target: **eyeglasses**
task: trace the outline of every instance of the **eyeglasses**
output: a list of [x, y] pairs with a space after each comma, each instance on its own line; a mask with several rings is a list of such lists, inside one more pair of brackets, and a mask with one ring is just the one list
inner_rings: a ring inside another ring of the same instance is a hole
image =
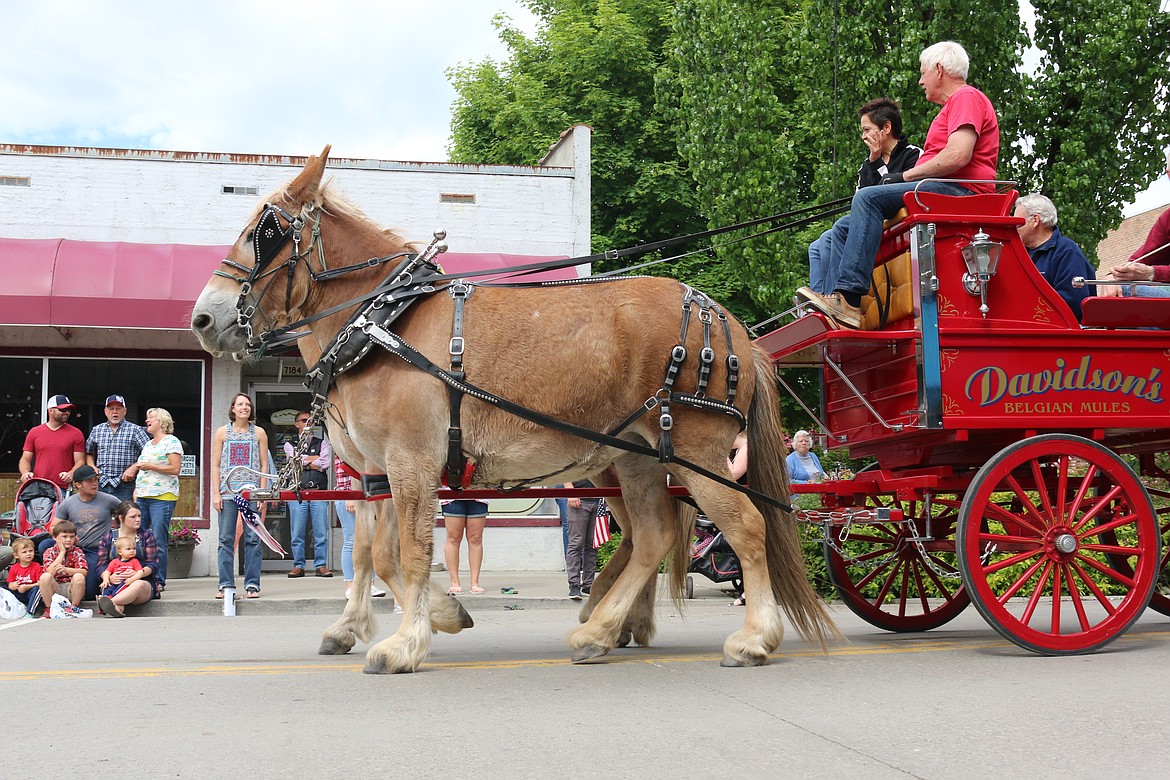
[[303, 424], [308, 422], [310, 420], [307, 418], [303, 419], [299, 419], [295, 420], [295, 423], [299, 424]]

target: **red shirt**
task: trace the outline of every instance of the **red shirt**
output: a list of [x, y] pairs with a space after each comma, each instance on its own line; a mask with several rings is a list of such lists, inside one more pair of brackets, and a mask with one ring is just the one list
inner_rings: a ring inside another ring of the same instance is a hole
[[[945, 178], [992, 180], [996, 179], [1000, 140], [998, 119], [993, 105], [983, 93], [966, 84], [948, 98], [931, 124], [925, 139], [924, 150], [916, 166], [920, 166], [942, 152], [953, 133], [965, 126], [972, 126], [977, 136], [971, 159], [966, 165], [949, 174]], [[993, 185], [965, 185], [972, 189], [982, 192], [994, 192]]]
[[1154, 281], [1163, 282], [1170, 282], [1170, 246], [1166, 246], [1170, 241], [1170, 207], [1160, 215], [1151, 229], [1144, 243], [1128, 258], [1133, 261], [1142, 256], [1152, 252], [1149, 256], [1139, 261], [1147, 265], [1154, 266]]
[[24, 566], [18, 563], [10, 566], [7, 577], [7, 581], [11, 590], [14, 586], [27, 585], [36, 585], [43, 573], [43, 567], [38, 563], [34, 561], [27, 566]]
[[[64, 565], [69, 568], [76, 568], [87, 570], [88, 566], [83, 552], [79, 547], [73, 546], [67, 550]], [[55, 545], [45, 551], [43, 555], [44, 565], [46, 569], [57, 557], [60, 549]], [[58, 574], [55, 579], [60, 582], [66, 583], [70, 581], [72, 575], [66, 574]]]
[[80, 430], [67, 423], [54, 431], [45, 423], [31, 429], [26, 437], [23, 450], [34, 454], [33, 473], [35, 477], [48, 479], [63, 488], [69, 488], [70, 482], [59, 479], [58, 473], [72, 471], [74, 464], [74, 453], [85, 453], [85, 440]]
[[105, 571], [111, 575], [124, 572], [131, 573], [139, 571], [143, 568], [137, 558], [131, 558], [128, 562], [116, 557], [116, 559], [111, 560]]

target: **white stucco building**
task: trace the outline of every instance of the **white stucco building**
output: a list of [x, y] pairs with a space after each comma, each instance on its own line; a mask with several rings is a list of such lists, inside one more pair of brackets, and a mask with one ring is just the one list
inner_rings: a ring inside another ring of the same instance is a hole
[[[176, 418], [176, 433], [194, 456], [194, 475], [185, 477], [178, 513], [210, 529], [196, 552], [194, 575], [214, 571], [215, 528], [206, 485], [211, 432], [226, 421], [228, 405], [235, 392], [249, 392], [257, 401], [258, 419], [275, 442], [292, 432], [290, 415], [307, 399], [299, 378], [304, 368], [298, 359], [271, 359], [246, 367], [205, 354], [186, 327], [192, 303], [229, 245], [233, 244], [260, 197], [291, 179], [303, 167], [305, 157], [7, 145], [0, 144], [0, 421], [0, 495], [12, 495], [24, 433], [42, 420], [46, 397], [63, 392], [77, 405], [73, 423], [85, 432], [103, 420], [104, 397], [115, 392], [127, 397], [128, 419], [141, 423], [147, 407], [165, 406]], [[529, 167], [406, 162], [330, 157], [327, 173], [346, 197], [377, 222], [423, 244], [441, 227], [454, 254], [479, 256], [474, 262], [502, 266], [505, 254], [540, 258], [588, 255], [590, 250], [590, 128], [581, 125], [568, 129], [538, 165]], [[514, 518], [493, 536], [484, 567], [498, 569], [548, 569], [563, 565], [560, 530], [547, 521], [525, 523]], [[493, 507], [493, 515], [533, 512], [532, 501]], [[265, 560], [265, 570], [277, 571], [289, 561]], [[441, 557], [442, 529], [435, 538]]]

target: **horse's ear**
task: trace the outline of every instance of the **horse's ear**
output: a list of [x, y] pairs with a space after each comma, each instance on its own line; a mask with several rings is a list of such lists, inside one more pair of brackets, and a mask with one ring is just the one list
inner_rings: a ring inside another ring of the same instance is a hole
[[320, 186], [330, 151], [332, 145], [326, 145], [320, 156], [310, 156], [303, 170], [289, 185], [289, 193], [302, 203], [308, 202], [314, 199]]

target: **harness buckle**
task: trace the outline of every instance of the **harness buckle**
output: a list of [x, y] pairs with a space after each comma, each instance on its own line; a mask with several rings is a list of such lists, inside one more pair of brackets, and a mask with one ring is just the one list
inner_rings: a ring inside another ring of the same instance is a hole
[[715, 355], [714, 350], [709, 347], [703, 347], [700, 353], [700, 359], [702, 363], [707, 364], [713, 363]]
[[687, 353], [686, 349], [683, 345], [679, 344], [672, 349], [671, 357], [672, 361], [679, 363], [685, 361]]
[[673, 418], [671, 414], [667, 413], [663, 413], [660, 417], [659, 422], [661, 430], [668, 431], [673, 428]]
[[710, 309], [701, 307], [699, 313], [698, 317], [700, 322], [705, 325], [710, 325], [712, 321]]
[[460, 336], [451, 338], [449, 350], [452, 357], [462, 356], [464, 353], [464, 338]]
[[732, 354], [727, 356], [727, 364], [728, 368], [732, 371], [738, 371], [740, 366], [739, 363], [739, 359], [737, 355]]

